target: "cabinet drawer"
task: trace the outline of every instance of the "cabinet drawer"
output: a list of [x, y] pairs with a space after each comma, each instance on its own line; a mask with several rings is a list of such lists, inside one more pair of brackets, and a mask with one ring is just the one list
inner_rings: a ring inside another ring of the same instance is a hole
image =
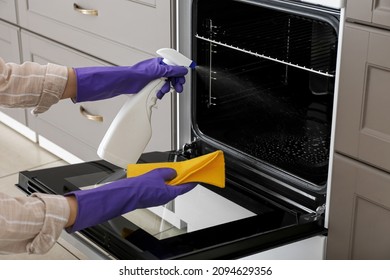
[[367, 23], [384, 27], [390, 28], [390, 0], [353, 0], [351, 1], [347, 1], [346, 11], [346, 15], [348, 19], [361, 21]]
[[0, 56], [7, 62], [20, 63], [21, 57], [20, 59], [19, 44], [19, 35], [20, 29], [13, 25], [7, 23], [0, 20]]
[[157, 49], [171, 46], [171, 1], [143, 0], [136, 1], [118, 0], [105, 1], [101, 0], [81, 0], [77, 1], [61, 0], [56, 1], [36, 0], [25, 0], [19, 1], [20, 19], [20, 24], [26, 28], [50, 38], [116, 64], [131, 64], [140, 57], [135, 57], [131, 60], [126, 58], [130, 51], [141, 56], [146, 54], [154, 55]]
[[349, 158], [336, 154], [334, 158], [331, 192], [329, 218], [329, 227], [327, 247], [327, 259], [390, 259], [390, 239], [388, 238], [390, 234], [390, 223], [388, 222], [390, 218], [390, 174], [360, 163]]
[[[100, 101], [75, 104], [68, 100], [63, 100], [53, 106], [46, 112], [35, 117], [28, 113], [29, 126], [34, 130], [44, 137], [84, 160], [90, 160], [97, 159], [96, 151], [105, 133], [119, 110], [127, 98], [126, 96], [120, 96], [113, 98]], [[107, 64], [99, 60], [54, 42], [35, 35], [28, 32], [22, 31], [22, 37], [23, 55], [26, 60], [34, 61], [38, 63], [45, 64], [49, 62], [74, 67], [103, 65]], [[169, 98], [164, 98], [160, 104], [158, 109], [153, 112], [152, 120], [153, 136], [146, 150], [167, 150], [171, 149], [171, 107]], [[104, 121], [97, 121], [86, 118], [85, 114], [102, 117]], [[84, 115], [79, 112], [81, 108], [86, 111]], [[131, 143], [129, 146], [123, 148], [131, 148]]]
[[14, 0], [1, 0], [0, 3], [0, 18], [13, 23], [17, 23], [16, 10], [16, 1]]
[[341, 62], [339, 97], [337, 113], [335, 144], [335, 150], [371, 164], [385, 170], [390, 171], [390, 117], [389, 113], [390, 101], [390, 57], [388, 53], [390, 46], [390, 32], [380, 31], [370, 28], [362, 29], [352, 25], [346, 25], [345, 29]]
[[[0, 20], [0, 56], [7, 62], [21, 63], [21, 59], [19, 49], [19, 35], [20, 29], [12, 25], [7, 23]], [[26, 125], [25, 109], [18, 109], [12, 108], [14, 109], [1, 108], [0, 110], [4, 113], [21, 123]], [[0, 8], [2, 8], [1, 6], [3, 2], [0, 2]]]

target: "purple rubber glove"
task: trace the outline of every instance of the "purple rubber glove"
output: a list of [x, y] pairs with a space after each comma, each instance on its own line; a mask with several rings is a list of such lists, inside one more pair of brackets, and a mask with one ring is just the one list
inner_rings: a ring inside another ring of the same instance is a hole
[[195, 183], [190, 183], [174, 186], [167, 185], [166, 182], [171, 180], [176, 177], [176, 170], [169, 168], [158, 168], [140, 176], [119, 180], [93, 189], [76, 191], [66, 194], [66, 196], [73, 195], [76, 197], [78, 205], [78, 213], [74, 225], [66, 230], [69, 232], [74, 232], [109, 220], [136, 209], [145, 208], [162, 205], [167, 203], [180, 195], [192, 190], [197, 184]]
[[188, 72], [188, 68], [181, 66], [170, 66], [162, 62], [162, 58], [153, 58], [142, 61], [132, 66], [122, 66], [90, 67], [74, 68], [77, 79], [77, 93], [76, 102], [93, 101], [111, 98], [121, 94], [133, 94], [137, 93], [147, 85], [151, 81], [161, 78], [167, 78], [167, 82], [163, 86], [156, 96], [160, 99], [164, 96], [164, 94], [170, 91], [171, 85], [178, 92], [182, 92], [185, 81], [184, 77]]

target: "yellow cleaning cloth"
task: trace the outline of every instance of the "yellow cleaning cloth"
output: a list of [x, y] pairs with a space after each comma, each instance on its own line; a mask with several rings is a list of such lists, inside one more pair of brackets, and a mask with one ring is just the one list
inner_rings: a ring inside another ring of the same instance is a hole
[[170, 185], [176, 185], [191, 182], [205, 183], [216, 186], [221, 188], [225, 188], [225, 168], [224, 155], [222, 151], [218, 150], [218, 151], [185, 161], [177, 162], [144, 163], [138, 164], [128, 164], [127, 169], [127, 178], [141, 175], [154, 169], [166, 167], [175, 169], [178, 175], [172, 180], [167, 183]]

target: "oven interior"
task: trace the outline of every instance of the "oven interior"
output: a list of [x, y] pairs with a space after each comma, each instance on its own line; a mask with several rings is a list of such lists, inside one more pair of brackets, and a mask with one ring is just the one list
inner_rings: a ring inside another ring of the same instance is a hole
[[280, 5], [269, 7], [269, 1], [200, 1], [195, 1], [193, 32], [193, 45], [194, 59], [198, 65], [193, 78], [193, 124], [196, 135], [223, 149], [240, 155], [240, 159], [246, 158], [259, 170], [302, 188], [317, 192], [325, 192], [327, 182], [331, 133], [338, 32], [338, 22], [336, 16], [317, 12], [309, 8]]

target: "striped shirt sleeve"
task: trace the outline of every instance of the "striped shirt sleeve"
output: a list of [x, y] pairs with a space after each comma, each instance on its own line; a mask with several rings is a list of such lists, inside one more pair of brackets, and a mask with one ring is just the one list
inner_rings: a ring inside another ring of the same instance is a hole
[[0, 57], [0, 105], [6, 107], [33, 108], [32, 114], [37, 114], [45, 112], [53, 105], [58, 102], [61, 98], [65, 89], [68, 77], [67, 67], [54, 64], [41, 65], [33, 62], [26, 62], [22, 64], [6, 63]]
[[59, 195], [35, 194], [29, 197], [13, 197], [0, 192], [0, 254], [22, 253], [41, 254], [48, 252], [56, 242], [67, 222], [70, 213], [69, 206], [65, 198]]

